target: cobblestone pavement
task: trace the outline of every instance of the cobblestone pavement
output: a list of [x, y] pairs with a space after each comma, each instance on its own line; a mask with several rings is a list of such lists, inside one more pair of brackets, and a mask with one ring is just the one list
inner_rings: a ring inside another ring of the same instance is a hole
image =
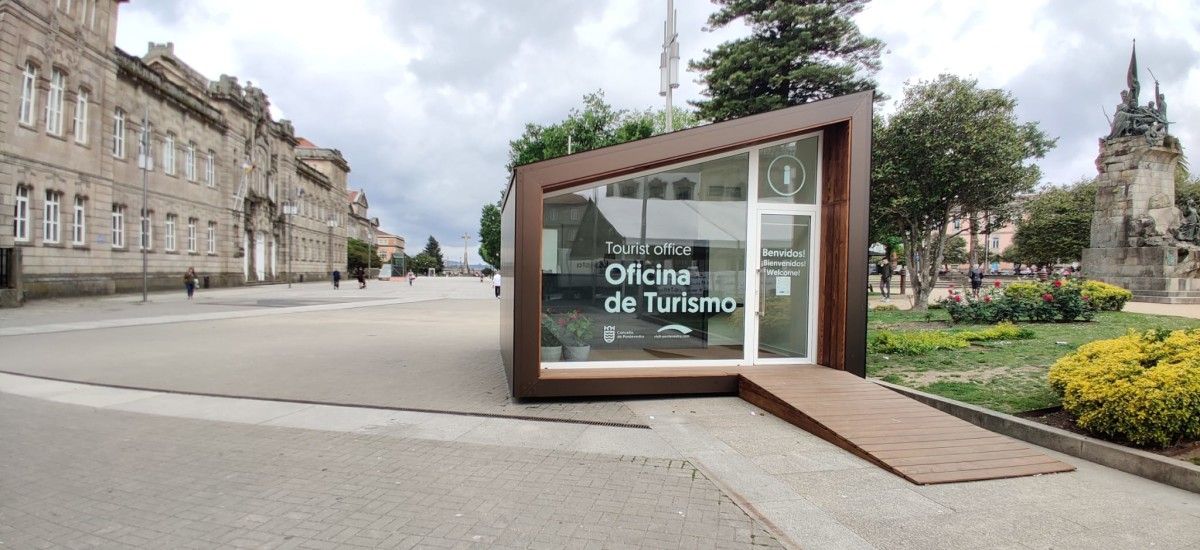
[[180, 419], [96, 409], [0, 394], [0, 465], [0, 548], [330, 548], [495, 547], [550, 548], [746, 548], [779, 547], [775, 539], [687, 461], [529, 449]]

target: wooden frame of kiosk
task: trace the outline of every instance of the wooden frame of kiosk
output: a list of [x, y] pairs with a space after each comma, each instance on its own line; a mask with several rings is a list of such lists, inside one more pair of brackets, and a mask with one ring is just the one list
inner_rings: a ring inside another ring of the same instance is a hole
[[501, 350], [511, 393], [516, 398], [674, 394], [737, 393], [739, 375], [758, 369], [814, 364], [865, 376], [868, 205], [873, 92], [867, 91], [517, 167], [502, 204]]

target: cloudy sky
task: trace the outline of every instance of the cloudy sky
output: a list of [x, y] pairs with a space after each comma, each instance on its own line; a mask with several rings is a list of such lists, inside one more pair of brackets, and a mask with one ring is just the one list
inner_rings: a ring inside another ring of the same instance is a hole
[[[475, 262], [480, 206], [498, 198], [505, 181], [508, 144], [528, 122], [551, 123], [562, 119], [584, 94], [601, 88], [615, 107], [638, 109], [658, 106], [658, 57], [665, 0], [445, 0], [344, 0], [334, 3], [317, 0], [136, 0], [122, 5], [116, 42], [129, 53], [145, 54], [147, 41], [174, 42], [176, 55], [213, 80], [226, 72], [265, 88], [277, 116], [293, 120], [299, 134], [322, 146], [340, 149], [352, 165], [351, 186], [364, 189], [385, 230], [406, 236], [411, 254], [419, 251], [430, 234], [439, 239], [448, 258], [462, 257], [462, 233], [469, 232], [471, 260]], [[982, 86], [1006, 88], [1018, 97], [1020, 118], [1036, 121], [1060, 142], [1041, 163], [1047, 184], [1065, 183], [1093, 174], [1098, 136], [1108, 132], [1104, 112], [1111, 114], [1123, 88], [1131, 38], [1137, 38], [1144, 104], [1153, 86], [1147, 68], [1162, 81], [1174, 133], [1193, 151], [1200, 137], [1200, 10], [1189, 0], [1073, 2], [1055, 1], [875, 0], [859, 18], [861, 30], [888, 43], [878, 82], [893, 101], [881, 106], [886, 113], [902, 95], [904, 84], [947, 72], [979, 78]], [[705, 0], [676, 0], [683, 65], [720, 43], [747, 33], [739, 23], [713, 33], [701, 30], [714, 5]], [[701, 97], [695, 75], [682, 69], [677, 102]]]

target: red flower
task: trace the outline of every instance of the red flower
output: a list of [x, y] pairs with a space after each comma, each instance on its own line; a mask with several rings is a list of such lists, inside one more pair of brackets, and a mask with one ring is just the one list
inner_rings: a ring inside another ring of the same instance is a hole
[[1042, 299], [1046, 302], [1052, 302], [1054, 299], [1053, 295], [1049, 293], [1045, 293], [1044, 295], [1043, 293]]
[[997, 281], [994, 281], [994, 288], [1001, 288], [1001, 283], [999, 280], [995, 280]]
[[955, 295], [953, 296], [956, 302], [961, 302], [962, 300], [962, 296], [960, 295]]
[[992, 301], [992, 297], [989, 295], [985, 295], [984, 297], [984, 301], [989, 303]]
[[1054, 288], [1059, 288], [1063, 285], [1063, 281], [1060, 279], [1056, 279], [1053, 283]]
[[1090, 300], [1090, 296], [1086, 295], [1082, 295], [1082, 300], [1084, 301], [1088, 301]]

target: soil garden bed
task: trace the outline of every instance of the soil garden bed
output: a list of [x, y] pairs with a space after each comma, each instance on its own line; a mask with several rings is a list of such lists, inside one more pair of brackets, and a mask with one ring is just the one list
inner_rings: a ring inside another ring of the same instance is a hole
[[[1093, 437], [1097, 436], [1078, 428], [1070, 414], [1060, 407], [1050, 408], [1024, 412], [1015, 414], [1016, 416], [1081, 435]], [[1162, 449], [1125, 446], [1192, 463], [1200, 466], [1200, 441], [1184, 442]]]

